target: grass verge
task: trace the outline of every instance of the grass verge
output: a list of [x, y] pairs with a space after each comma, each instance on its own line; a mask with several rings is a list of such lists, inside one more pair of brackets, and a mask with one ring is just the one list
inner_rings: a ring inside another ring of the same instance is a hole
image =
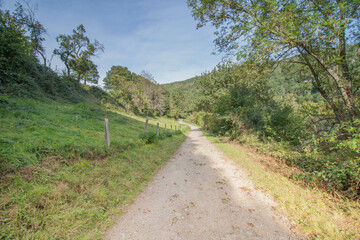
[[299, 234], [311, 239], [360, 239], [360, 212], [359, 203], [353, 201], [341, 199], [336, 199], [320, 189], [303, 185], [302, 183], [291, 180], [285, 176], [284, 172], [298, 170], [289, 167], [284, 163], [279, 162], [274, 158], [256, 153], [243, 146], [236, 143], [223, 141], [216, 137], [212, 137], [207, 134], [207, 137], [230, 158], [246, 170], [250, 174], [255, 185], [271, 195], [278, 202], [280, 211], [289, 217], [294, 225], [296, 226], [296, 230]]
[[112, 224], [111, 216], [120, 213], [127, 204], [133, 200], [151, 178], [181, 144], [185, 138], [185, 134], [179, 134], [155, 143], [136, 148], [116, 154], [108, 158], [100, 160], [90, 160], [82, 159], [69, 164], [56, 157], [49, 157], [43, 161], [42, 165], [37, 167], [33, 166], [32, 174], [27, 177], [20, 173], [14, 174], [5, 183], [1, 183], [0, 226], [0, 239], [101, 239], [106, 228]]

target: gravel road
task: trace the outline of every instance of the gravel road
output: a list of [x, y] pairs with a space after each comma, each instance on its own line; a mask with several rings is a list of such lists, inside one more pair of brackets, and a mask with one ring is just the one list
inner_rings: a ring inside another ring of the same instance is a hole
[[209, 141], [198, 128], [191, 126], [192, 130], [185, 141], [168, 162], [158, 173], [119, 220], [107, 233], [106, 239], [157, 239], [161, 240], [180, 239], [208, 240], [216, 239], [296, 239], [289, 226], [287, 219], [276, 212], [276, 204], [270, 197], [255, 189], [246, 172], [241, 169], [230, 160]]

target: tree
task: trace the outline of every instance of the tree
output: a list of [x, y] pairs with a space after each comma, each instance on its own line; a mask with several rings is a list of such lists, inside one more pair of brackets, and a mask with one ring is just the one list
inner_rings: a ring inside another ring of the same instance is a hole
[[23, 1], [26, 5], [26, 10], [18, 1], [16, 4], [16, 15], [18, 19], [22, 22], [27, 31], [29, 35], [30, 45], [34, 52], [34, 54], [38, 54], [43, 59], [43, 63], [45, 67], [47, 65], [47, 61], [45, 52], [45, 48], [43, 47], [42, 42], [46, 39], [42, 36], [46, 33], [46, 30], [42, 24], [35, 17], [37, 9], [37, 5], [31, 6], [29, 1]]
[[127, 67], [117, 66], [112, 66], [109, 72], [107, 72], [106, 76], [103, 81], [106, 89], [113, 93], [116, 99], [128, 110], [132, 109], [135, 112], [146, 114], [153, 113], [164, 114], [166, 111], [166, 102], [168, 98], [162, 86], [155, 84], [153, 78], [151, 74], [147, 73], [146, 77], [144, 77], [144, 70], [140, 75], [130, 72]]
[[214, 0], [210, 1], [200, 0], [188, 0], [188, 5], [192, 10], [193, 17], [199, 22], [198, 28], [210, 23], [217, 28], [215, 43], [219, 51], [226, 51], [234, 54], [241, 60], [257, 68], [268, 65], [274, 65], [279, 61], [285, 61], [302, 66], [302, 71], [306, 71], [314, 86], [320, 93], [323, 98], [331, 108], [338, 122], [348, 121], [352, 122], [359, 117], [359, 97], [360, 81], [358, 75], [358, 67], [355, 63], [359, 62], [359, 56], [358, 47], [360, 30], [359, 26], [360, 18], [359, 1], [353, 0], [344, 1], [340, 0], [288, 0], [284, 1], [280, 0]]
[[112, 66], [110, 70], [106, 74], [106, 76], [103, 81], [105, 89], [109, 90], [118, 91], [120, 87], [123, 83], [125, 81], [132, 81], [133, 79], [133, 74], [129, 71], [127, 67], [117, 66]]
[[[37, 70], [37, 64], [36, 53], [43, 49], [42, 44], [43, 38], [40, 36], [44, 33], [44, 29], [42, 26], [35, 18], [34, 14], [30, 15], [25, 12], [23, 6], [17, 2], [15, 11], [11, 13], [7, 10], [0, 10], [0, 85], [2, 85], [6, 91], [10, 89], [9, 85], [22, 81], [21, 78], [25, 75], [33, 75]], [[36, 23], [36, 25], [30, 25], [30, 18], [32, 23]], [[28, 80], [32, 77], [26, 79]]]
[[117, 100], [128, 110], [130, 109], [134, 96], [133, 97], [134, 90], [131, 86], [133, 85], [133, 74], [129, 71], [127, 67], [117, 66], [112, 66], [110, 70], [110, 71], [107, 72], [106, 76], [103, 81], [105, 86], [104, 87], [112, 92]]
[[[54, 54], [59, 55], [61, 60], [63, 61], [66, 67], [68, 76], [72, 75], [71, 74], [71, 70], [73, 70], [77, 76], [77, 80], [80, 81], [90, 71], [94, 72], [94, 67], [96, 70], [96, 65], [92, 62], [90, 58], [97, 55], [100, 52], [104, 52], [104, 46], [97, 41], [91, 42], [89, 38], [85, 35], [86, 31], [84, 26], [81, 23], [77, 28], [73, 30], [73, 35], [68, 35], [62, 34], [58, 36], [56, 40], [60, 44], [59, 48], [54, 50]], [[83, 82], [86, 84], [86, 81]]]
[[85, 61], [85, 67], [83, 73], [82, 71], [84, 83], [86, 85], [87, 81], [89, 83], [95, 84], [98, 84], [99, 77], [99, 73], [98, 72], [97, 67], [92, 61], [86, 60]]
[[147, 79], [151, 82], [156, 84], [157, 83], [153, 74], [145, 70], [142, 70], [141, 74], [140, 72], [140, 76], [141, 76]]

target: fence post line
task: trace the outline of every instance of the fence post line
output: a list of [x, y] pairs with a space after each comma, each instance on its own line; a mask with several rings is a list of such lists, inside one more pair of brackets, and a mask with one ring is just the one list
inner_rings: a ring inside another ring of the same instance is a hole
[[105, 133], [106, 141], [109, 148], [110, 146], [110, 137], [109, 128], [108, 117], [106, 116], [104, 117], [105, 129]]
[[148, 120], [147, 118], [145, 124], [145, 128], [144, 132], [147, 133], [148, 124]]
[[177, 130], [177, 126], [175, 124], [175, 133]]
[[172, 132], [172, 123], [171, 125], [171, 134]]
[[156, 132], [158, 137], [159, 135], [159, 123], [157, 123], [157, 131]]
[[164, 133], [166, 133], [166, 122], [165, 124]]

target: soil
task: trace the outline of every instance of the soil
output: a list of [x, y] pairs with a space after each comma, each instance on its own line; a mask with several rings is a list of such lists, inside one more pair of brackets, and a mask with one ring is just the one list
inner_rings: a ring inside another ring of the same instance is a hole
[[247, 173], [229, 159], [208, 140], [198, 128], [191, 126], [191, 131], [185, 141], [168, 162], [149, 183], [145, 189], [127, 209], [123, 216], [119, 220], [107, 233], [106, 239], [197, 239], [297, 239], [291, 228], [288, 220], [276, 211], [276, 204], [273, 199], [254, 187]]

